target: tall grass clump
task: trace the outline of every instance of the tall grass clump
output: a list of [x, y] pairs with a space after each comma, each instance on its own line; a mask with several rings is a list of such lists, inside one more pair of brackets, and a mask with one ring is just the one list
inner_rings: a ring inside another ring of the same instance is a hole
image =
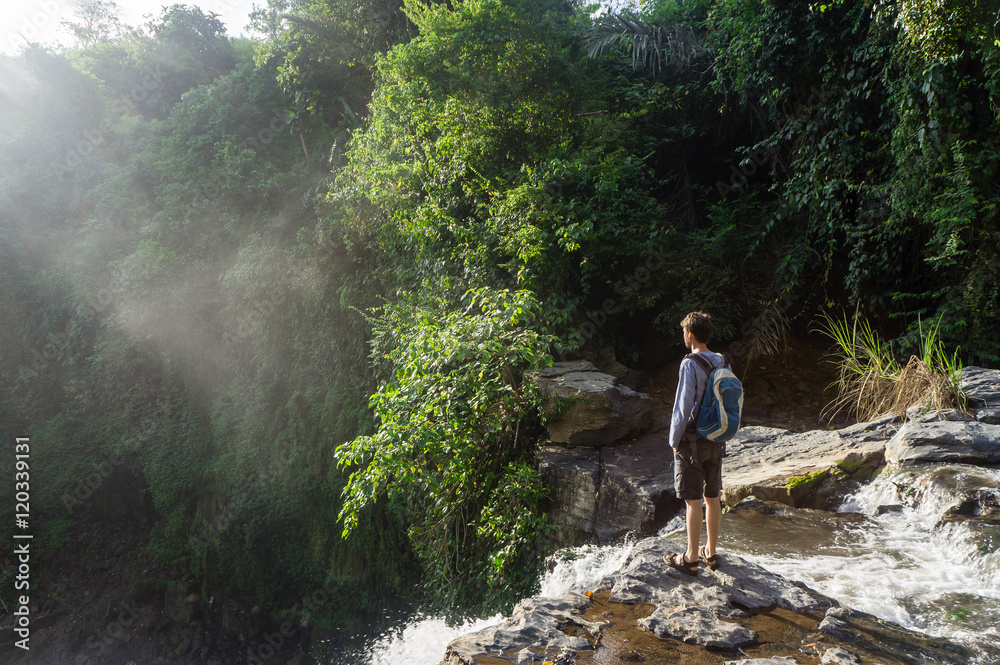
[[960, 382], [962, 367], [957, 350], [949, 355], [944, 347], [939, 335], [940, 319], [926, 330], [920, 323], [918, 350], [903, 365], [893, 352], [889, 343], [880, 339], [867, 320], [856, 316], [850, 321], [845, 313], [839, 320], [826, 313], [820, 330], [834, 342], [832, 362], [838, 366], [837, 398], [824, 409], [823, 415], [832, 418], [844, 408], [859, 421], [867, 421], [885, 415], [902, 415], [911, 406], [920, 405], [928, 409], [966, 408]]

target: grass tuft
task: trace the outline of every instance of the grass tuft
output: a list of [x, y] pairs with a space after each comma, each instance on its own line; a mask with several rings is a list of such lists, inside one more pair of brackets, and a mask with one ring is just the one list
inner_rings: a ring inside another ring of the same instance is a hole
[[850, 322], [845, 314], [840, 320], [824, 313], [825, 321], [820, 330], [834, 341], [833, 363], [839, 367], [839, 376], [834, 385], [838, 390], [838, 397], [824, 408], [822, 415], [831, 419], [845, 409], [859, 421], [868, 421], [884, 415], [900, 416], [912, 405], [921, 405], [928, 409], [966, 408], [960, 382], [962, 368], [957, 351], [950, 355], [945, 351], [939, 335], [940, 320], [925, 331], [920, 323], [920, 344], [917, 355], [913, 355], [902, 365], [892, 352], [889, 344], [878, 337], [867, 320], [856, 317]]

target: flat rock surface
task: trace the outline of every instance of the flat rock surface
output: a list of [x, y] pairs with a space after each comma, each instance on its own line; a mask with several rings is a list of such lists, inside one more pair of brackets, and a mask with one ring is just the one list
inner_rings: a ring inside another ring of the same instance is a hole
[[612, 599], [624, 602], [647, 602], [675, 607], [690, 603], [719, 616], [732, 617], [734, 610], [755, 611], [777, 607], [792, 611], [823, 610], [838, 604], [834, 600], [802, 585], [791, 582], [737, 556], [720, 554], [721, 564], [714, 572], [703, 565], [697, 576], [691, 577], [669, 566], [663, 559], [666, 554], [683, 550], [685, 546], [660, 537], [652, 537], [637, 543], [619, 572], [606, 582], [611, 587]]
[[894, 466], [931, 462], [946, 462], [988, 465], [1000, 463], [1000, 426], [974, 421], [949, 421], [911, 422], [904, 424], [888, 443], [885, 454], [887, 463]]
[[557, 598], [531, 598], [520, 601], [514, 609], [511, 617], [498, 624], [458, 638], [449, 643], [443, 662], [452, 665], [474, 665], [476, 659], [486, 656], [505, 656], [508, 652], [517, 651], [534, 646], [554, 651], [589, 649], [592, 643], [586, 638], [567, 634], [564, 629], [571, 624], [596, 635], [599, 625], [585, 621], [579, 616], [584, 608], [590, 605], [590, 597], [578, 594], [568, 594]]
[[767, 501], [778, 501], [796, 506], [824, 507], [805, 503], [809, 487], [794, 493], [786, 487], [789, 480], [829, 470], [841, 464], [864, 465], [873, 468], [881, 464], [886, 443], [896, 430], [890, 417], [872, 422], [856, 425], [840, 430], [817, 430], [795, 433], [780, 429], [761, 427], [744, 427], [727, 445], [727, 455], [723, 461], [723, 501], [728, 505], [734, 505], [744, 498], [752, 495]]

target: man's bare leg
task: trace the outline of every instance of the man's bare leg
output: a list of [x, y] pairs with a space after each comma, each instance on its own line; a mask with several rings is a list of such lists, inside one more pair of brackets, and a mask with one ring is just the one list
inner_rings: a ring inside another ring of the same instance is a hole
[[[707, 541], [705, 549], [705, 556], [709, 557], [716, 554], [717, 542], [720, 533], [721, 513], [721, 502], [719, 497], [709, 498], [705, 496]], [[697, 540], [695, 546], [697, 549]]]
[[686, 527], [688, 542], [688, 548], [685, 554], [685, 561], [691, 563], [698, 561], [698, 552], [701, 532], [703, 521], [701, 499], [694, 500], [685, 500], [686, 506]]

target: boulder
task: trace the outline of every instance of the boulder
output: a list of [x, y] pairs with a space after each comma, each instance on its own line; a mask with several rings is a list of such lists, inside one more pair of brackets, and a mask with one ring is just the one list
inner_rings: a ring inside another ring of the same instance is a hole
[[817, 631], [805, 637], [803, 651], [822, 655], [821, 663], [903, 663], [910, 665], [921, 663], [970, 663], [973, 655], [967, 648], [944, 639], [909, 630], [866, 613], [843, 607], [835, 607], [828, 610]]
[[883, 463], [883, 453], [886, 443], [895, 432], [892, 417], [856, 425], [840, 430], [815, 430], [799, 433], [764, 427], [743, 427], [727, 445], [727, 455], [723, 461], [723, 503], [734, 506], [749, 495], [764, 501], [777, 501], [791, 506], [830, 509], [836, 508], [843, 496], [857, 487], [858, 483], [868, 480]]
[[637, 392], [623, 385], [613, 376], [598, 371], [590, 361], [581, 360], [556, 363], [551, 367], [532, 372], [529, 376], [548, 401], [549, 420], [546, 424], [553, 444], [605, 446], [633, 438], [646, 429], [650, 422], [653, 411], [653, 401], [649, 395]]
[[973, 412], [974, 417], [979, 421], [986, 424], [1000, 425], [1000, 407], [994, 406], [979, 408]]
[[775, 509], [767, 503], [751, 495], [739, 501], [736, 505], [731, 507], [729, 513], [750, 512], [767, 515], [772, 515], [776, 513]]
[[591, 361], [596, 367], [600, 371], [613, 376], [623, 385], [637, 391], [643, 391], [648, 384], [651, 377], [645, 372], [630, 368], [618, 361], [613, 347], [605, 347], [594, 352], [584, 354], [586, 360]]
[[906, 422], [888, 443], [885, 450], [886, 461], [893, 466], [903, 466], [911, 464], [931, 462], [948, 462], [978, 465], [990, 465], [1000, 463], [1000, 425], [993, 425], [976, 422], [937, 421], [933, 422]]
[[992, 406], [1000, 406], [1000, 370], [988, 369], [975, 366], [969, 366], [962, 369], [961, 385], [970, 408], [978, 408]]
[[640, 536], [651, 535], [667, 524], [671, 518], [683, 510], [684, 502], [676, 498], [673, 485], [673, 454], [665, 437], [664, 431], [644, 435], [632, 442], [602, 449], [601, 462], [601, 480], [595, 530], [600, 544], [618, 541], [630, 532]]
[[557, 598], [531, 598], [520, 601], [515, 607], [510, 617], [498, 624], [456, 639], [448, 644], [442, 665], [475, 665], [478, 658], [493, 656], [509, 662], [517, 662], [517, 657], [510, 658], [510, 653], [523, 651], [531, 647], [548, 651], [560, 652], [566, 649], [575, 651], [593, 649], [592, 644], [586, 637], [567, 635], [566, 628], [571, 625], [580, 627], [592, 635], [596, 635], [601, 625], [585, 621], [579, 616], [584, 608], [592, 604], [589, 597], [578, 594], [568, 594]]
[[942, 518], [948, 521], [967, 520], [974, 518], [991, 521], [1000, 524], [1000, 488], [977, 488], [962, 492], [959, 496], [959, 503], [949, 509]]

